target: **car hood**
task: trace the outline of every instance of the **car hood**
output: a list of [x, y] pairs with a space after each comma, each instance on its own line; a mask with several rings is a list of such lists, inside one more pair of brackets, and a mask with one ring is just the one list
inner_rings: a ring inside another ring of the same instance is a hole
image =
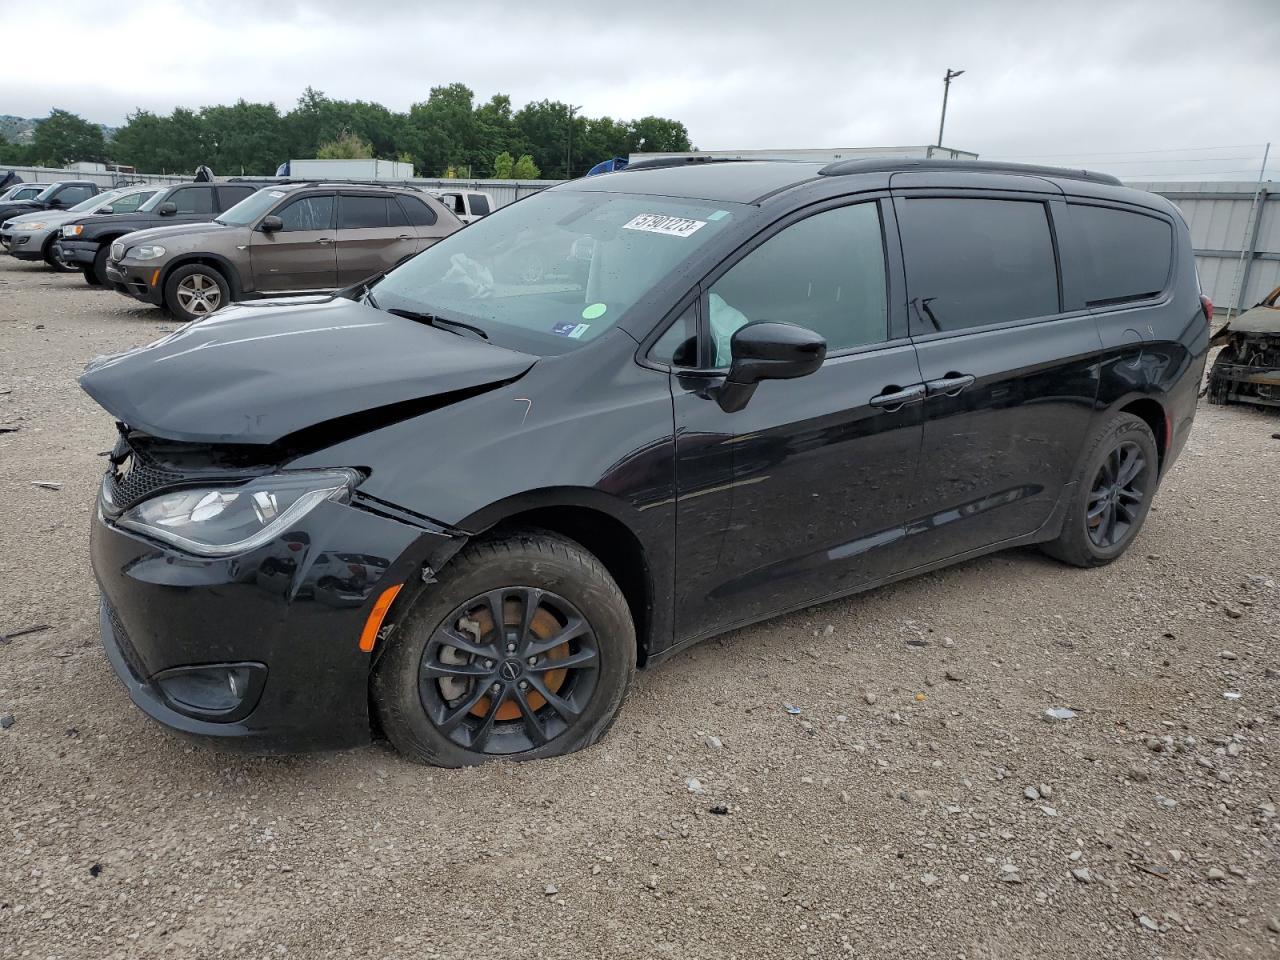
[[166, 239], [171, 239], [182, 236], [198, 234], [207, 235], [213, 232], [241, 229], [233, 226], [209, 222], [169, 224], [161, 226], [148, 227], [135, 231], [128, 235], [129, 246], [147, 242], [161, 242]]
[[535, 357], [412, 321], [340, 297], [319, 302], [233, 307], [186, 326], [148, 346], [91, 361], [79, 380], [84, 391], [128, 427], [158, 437], [182, 442], [295, 445], [290, 438], [319, 436], [314, 428], [332, 424], [331, 442], [441, 406], [521, 377], [537, 361]]
[[46, 224], [48, 228], [55, 228], [65, 223], [85, 215], [81, 213], [72, 214], [65, 211], [56, 212], [51, 210], [24, 213], [10, 219], [8, 225], [18, 227], [27, 223], [42, 222]]

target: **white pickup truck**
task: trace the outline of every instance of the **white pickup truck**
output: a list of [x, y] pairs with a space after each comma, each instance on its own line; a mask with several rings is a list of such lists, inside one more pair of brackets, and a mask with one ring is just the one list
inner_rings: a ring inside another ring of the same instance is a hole
[[464, 223], [471, 223], [496, 209], [492, 195], [483, 191], [467, 189], [462, 190], [433, 192], [435, 196]]

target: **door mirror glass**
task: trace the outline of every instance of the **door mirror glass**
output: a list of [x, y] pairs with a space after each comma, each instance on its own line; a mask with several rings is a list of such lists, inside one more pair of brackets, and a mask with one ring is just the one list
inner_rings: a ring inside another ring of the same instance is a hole
[[265, 233], [270, 233], [281, 230], [284, 224], [281, 218], [275, 215], [268, 215], [262, 219], [259, 225], [259, 229]]
[[46, 201], [48, 207], [53, 208], [59, 208], [63, 206], [63, 200], [58, 197], [54, 197]]
[[102, 215], [109, 215], [114, 213], [114, 209], [112, 205], [107, 205], [101, 208], [96, 212]]
[[177, 213], [177, 205], [172, 201], [167, 201], [159, 205], [158, 211], [157, 211], [160, 216], [171, 216]]
[[825, 338], [810, 330], [793, 324], [762, 321], [748, 324], [736, 330], [731, 339], [731, 366], [717, 397], [720, 407], [728, 413], [744, 408], [759, 381], [773, 379], [791, 379], [806, 376], [816, 371], [825, 360], [827, 345]]

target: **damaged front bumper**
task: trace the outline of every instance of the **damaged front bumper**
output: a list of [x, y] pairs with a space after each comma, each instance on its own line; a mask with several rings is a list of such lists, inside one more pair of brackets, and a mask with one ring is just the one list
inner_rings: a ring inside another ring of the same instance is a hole
[[99, 510], [91, 534], [92, 564], [101, 589], [101, 633], [108, 658], [136, 705], [154, 719], [179, 733], [254, 752], [292, 752], [350, 747], [370, 741], [368, 684], [372, 660], [379, 652], [361, 650], [359, 642], [378, 598], [391, 586], [405, 585], [384, 623], [382, 637], [419, 591], [424, 567], [439, 568], [462, 544], [444, 529], [409, 522], [357, 497], [351, 504], [324, 502], [271, 542], [241, 555], [213, 559], [195, 556], [120, 527]]

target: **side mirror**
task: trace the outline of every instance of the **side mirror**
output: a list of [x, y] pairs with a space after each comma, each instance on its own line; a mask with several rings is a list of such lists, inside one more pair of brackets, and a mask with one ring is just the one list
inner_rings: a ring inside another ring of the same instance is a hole
[[63, 201], [57, 197], [51, 197], [46, 203], [49, 208], [58, 208], [63, 206]]
[[265, 233], [271, 233], [283, 229], [284, 224], [282, 220], [279, 216], [269, 215], [262, 219], [259, 225], [259, 230]]
[[106, 205], [98, 210], [97, 213], [101, 215], [109, 215], [115, 212], [112, 205]]
[[177, 207], [175, 202], [168, 201], [163, 203], [159, 206], [157, 211], [160, 216], [171, 216], [177, 214]]
[[806, 376], [816, 371], [824, 363], [827, 347], [825, 338], [810, 330], [796, 325], [776, 322], [753, 322], [739, 328], [731, 338], [731, 365], [726, 379], [717, 394], [718, 405], [726, 412], [737, 412], [747, 405], [759, 381], [773, 379], [791, 379]]

